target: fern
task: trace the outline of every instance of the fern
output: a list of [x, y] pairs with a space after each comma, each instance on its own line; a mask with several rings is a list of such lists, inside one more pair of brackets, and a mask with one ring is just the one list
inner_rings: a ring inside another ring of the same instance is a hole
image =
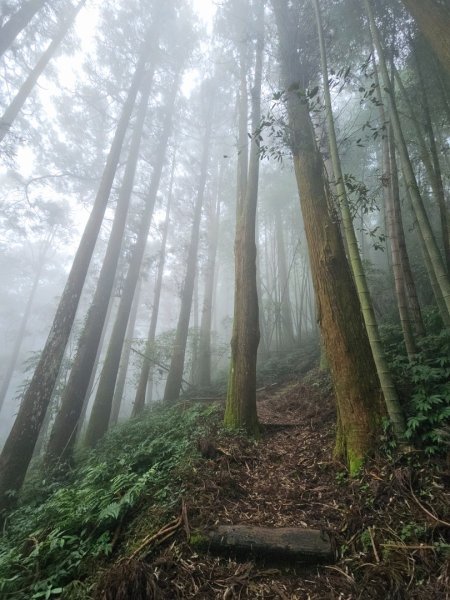
[[[168, 506], [177, 501], [181, 492], [181, 470], [196, 455], [193, 439], [203, 434], [208, 426], [208, 417], [215, 409], [193, 408], [181, 413], [175, 409], [155, 409], [140, 420], [135, 420], [118, 427], [108, 434], [96, 450], [84, 456], [65, 484], [49, 483], [39, 479], [38, 472], [33, 473], [28, 489], [22, 497], [22, 506], [8, 518], [5, 536], [0, 540], [0, 598], [22, 600], [59, 597], [67, 585], [86, 574], [90, 560], [110, 554], [112, 548], [111, 541], [118, 522], [148, 498]], [[35, 486], [39, 486], [39, 493], [35, 494]]]

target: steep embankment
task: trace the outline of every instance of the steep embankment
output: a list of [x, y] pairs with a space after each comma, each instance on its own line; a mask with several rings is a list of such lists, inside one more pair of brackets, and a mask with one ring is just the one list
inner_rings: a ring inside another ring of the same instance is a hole
[[[314, 371], [300, 382], [292, 382], [278, 389], [270, 388], [259, 395], [259, 415], [264, 426], [261, 441], [255, 442], [236, 436], [225, 435], [218, 429], [199, 439], [198, 446], [203, 458], [195, 463], [186, 479], [182, 514], [159, 532], [145, 539], [139, 529], [146, 518], [139, 517], [123, 541], [121, 552], [134, 558], [119, 561], [104, 571], [96, 591], [97, 597], [118, 600], [129, 598], [196, 598], [201, 599], [262, 598], [323, 600], [329, 598], [381, 600], [387, 598], [448, 599], [448, 548], [444, 539], [449, 530], [444, 482], [440, 469], [427, 464], [418, 457], [402, 460], [391, 466], [378, 462], [369, 465], [359, 478], [349, 480], [344, 469], [332, 459], [334, 413], [331, 386], [326, 376]], [[242, 524], [323, 528], [329, 531], [336, 543], [336, 564], [308, 567], [215, 556], [198, 551], [192, 531], [203, 530], [218, 524]]]

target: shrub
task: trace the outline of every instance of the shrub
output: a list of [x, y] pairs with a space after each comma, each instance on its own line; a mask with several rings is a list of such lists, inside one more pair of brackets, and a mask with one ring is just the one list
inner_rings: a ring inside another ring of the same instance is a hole
[[402, 350], [403, 342], [398, 340], [398, 333], [389, 328], [385, 334], [386, 345], [397, 386], [403, 402], [407, 418], [407, 427], [406, 434], [409, 440], [430, 455], [445, 452], [448, 448], [450, 429], [450, 330], [442, 330], [438, 333], [424, 337], [418, 341], [418, 353], [410, 362]]

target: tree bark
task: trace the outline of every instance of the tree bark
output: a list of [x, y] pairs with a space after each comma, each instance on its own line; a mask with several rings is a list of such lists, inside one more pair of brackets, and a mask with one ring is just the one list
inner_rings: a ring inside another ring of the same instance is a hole
[[[166, 250], [170, 219], [170, 212], [172, 200], [174, 177], [176, 162], [174, 153], [172, 165], [165, 219], [159, 259], [157, 275], [155, 286], [152, 312], [147, 340], [144, 352], [145, 356], [151, 356], [155, 339], [158, 318], [166, 254]], [[144, 359], [141, 370], [132, 413], [132, 417], [136, 417], [141, 414], [145, 406], [148, 383], [150, 379], [150, 375], [153, 370], [153, 366], [150, 361]]]
[[283, 229], [281, 219], [281, 209], [278, 205], [275, 209], [275, 227], [276, 239], [277, 259], [278, 281], [280, 304], [280, 309], [282, 337], [282, 348], [291, 349], [295, 346], [295, 342], [289, 286], [289, 277], [284, 240]]
[[403, 0], [403, 2], [414, 17], [419, 28], [433, 49], [436, 55], [444, 68], [450, 75], [450, 9], [446, 7], [435, 0]]
[[268, 345], [267, 322], [264, 306], [263, 299], [264, 298], [263, 293], [260, 251], [260, 244], [258, 220], [257, 217], [256, 226], [256, 240], [257, 248], [256, 267], [257, 289], [259, 312], [260, 341], [259, 348], [259, 358], [266, 357], [268, 354]]
[[340, 210], [343, 222], [344, 232], [346, 238], [350, 264], [352, 270], [371, 349], [379, 378], [388, 413], [393, 425], [394, 431], [398, 440], [403, 440], [406, 424], [389, 367], [385, 358], [372, 301], [359, 250], [340, 161], [331, 100], [326, 52], [320, 11], [318, 0], [314, 0], [314, 5], [318, 30], [323, 76], [324, 93], [327, 119], [330, 151]]
[[4, 25], [0, 29], [0, 56], [2, 56], [9, 48], [20, 33], [30, 22], [36, 13], [44, 7], [48, 0], [29, 0], [21, 5], [20, 9], [16, 11]]
[[110, 320], [111, 314], [116, 303], [115, 300], [116, 296], [112, 295], [108, 304], [108, 308], [100, 340], [91, 374], [87, 390], [83, 402], [83, 404], [77, 428], [76, 443], [79, 443], [82, 438], [83, 438], [85, 426], [87, 426], [86, 420], [86, 416], [93, 390], [96, 383], [96, 376], [104, 344], [105, 338]]
[[181, 305], [169, 371], [165, 387], [163, 401], [169, 403], [176, 401], [181, 389], [185, 358], [187, 340], [197, 266], [197, 261], [200, 225], [206, 183], [207, 179], [213, 119], [213, 114], [216, 89], [216, 82], [212, 81], [212, 98], [209, 98], [209, 109], [207, 113], [202, 153], [200, 174], [194, 211], [194, 216], [189, 247], [186, 264], [186, 271], [181, 300]]
[[[0, 118], [0, 142], [5, 138], [13, 123], [36, 84], [38, 79], [54, 55], [56, 51], [64, 39], [68, 31], [72, 26], [77, 16], [81, 9], [85, 4], [87, 0], [81, 0], [75, 8], [70, 13], [67, 19], [64, 20], [59, 30], [22, 85], [16, 95]], [[1, 29], [0, 32], [0, 49], [3, 41]]]
[[324, 174], [323, 162], [316, 143], [308, 106], [299, 96], [296, 89], [302, 78], [302, 71], [295, 45], [296, 25], [288, 7], [287, 0], [272, 0], [279, 32], [281, 65], [288, 110], [289, 127], [291, 134], [290, 141], [309, 251], [312, 275], [317, 302], [319, 325], [334, 384], [339, 416], [335, 454], [345, 460], [351, 473], [356, 473], [364, 461], [377, 447], [381, 424], [382, 408], [379, 382], [355, 286], [346, 257], [338, 222], [334, 215], [330, 214], [330, 189]]
[[205, 275], [205, 287], [200, 328], [198, 357], [199, 361], [198, 378], [198, 385], [201, 387], [209, 387], [211, 384], [211, 330], [214, 286], [216, 266], [216, 261], [220, 214], [220, 193], [218, 190], [215, 206], [211, 206], [208, 230], [208, 254]]
[[117, 202], [111, 233], [94, 295], [78, 343], [78, 347], [72, 368], [52, 430], [46, 452], [45, 461], [48, 467], [59, 461], [65, 461], [71, 458], [72, 452], [83, 404], [85, 398], [100, 342], [116, 274], [130, 203], [139, 156], [140, 147], [152, 84], [154, 69], [154, 64], [146, 75], [141, 92], [141, 96], [124, 175]]
[[249, 435], [258, 435], [259, 431], [256, 404], [256, 373], [257, 353], [260, 336], [256, 264], [256, 214], [258, 194], [260, 150], [259, 131], [261, 116], [261, 93], [264, 43], [264, 0], [257, 4], [255, 21], [256, 29], [256, 51], [254, 85], [252, 91], [252, 134], [247, 182], [245, 196], [238, 195], [236, 220], [235, 255], [235, 289], [233, 330], [231, 344], [231, 357], [224, 422], [227, 427], [245, 429]]
[[13, 500], [8, 490], [19, 490], [23, 482], [33, 451], [54, 387], [75, 316], [88, 269], [103, 219], [121, 152], [123, 141], [140, 84], [144, 74], [150, 40], [146, 38], [140, 56], [113, 140], [91, 214], [86, 226], [77, 252], [47, 340], [29, 386], [23, 398], [17, 417], [0, 456], [0, 512], [13, 504]]
[[166, 113], [153, 167], [152, 178], [141, 219], [136, 243], [132, 251], [128, 270], [125, 280], [122, 295], [101, 374], [97, 391], [85, 438], [85, 444], [94, 447], [107, 430], [111, 411], [113, 397], [124, 339], [135, 290], [145, 250], [155, 203], [165, 159], [168, 142], [172, 129], [172, 121], [175, 101], [179, 85], [180, 71], [175, 76], [166, 104]]
[[130, 360], [131, 350], [138, 312], [142, 280], [143, 279], [139, 278], [136, 288], [131, 310], [122, 352], [117, 380], [112, 402], [112, 406], [109, 424], [109, 428], [115, 426], [118, 422], [126, 382], [126, 378]]

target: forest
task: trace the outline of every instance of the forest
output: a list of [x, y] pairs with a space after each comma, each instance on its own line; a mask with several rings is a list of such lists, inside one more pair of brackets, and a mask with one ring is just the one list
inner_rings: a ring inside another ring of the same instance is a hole
[[9, 600], [279, 599], [292, 600], [449, 600], [450, 588], [450, 0], [2, 0], [0, 10], [0, 290], [0, 599]]

